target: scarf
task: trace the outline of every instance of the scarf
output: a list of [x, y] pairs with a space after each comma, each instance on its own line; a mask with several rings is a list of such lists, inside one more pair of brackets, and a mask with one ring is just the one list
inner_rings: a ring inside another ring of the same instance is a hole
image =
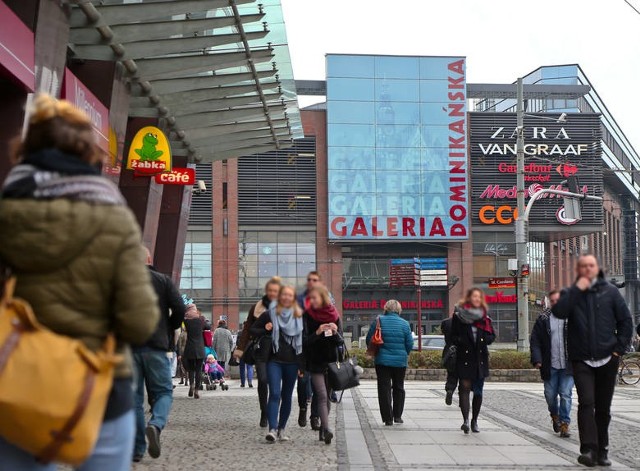
[[98, 170], [77, 157], [63, 152], [57, 149], [43, 149], [29, 155], [18, 165], [11, 170], [4, 183], [2, 191], [3, 198], [26, 198], [43, 199], [48, 200], [61, 198], [98, 204], [115, 205], [125, 205], [125, 201], [117, 186], [101, 176]]
[[338, 321], [339, 315], [334, 305], [330, 305], [316, 310], [311, 307], [307, 308], [307, 312], [312, 319], [321, 324], [330, 323], [335, 323]]
[[283, 308], [279, 314], [277, 312], [277, 304], [274, 300], [271, 305], [269, 311], [270, 318], [273, 326], [272, 331], [272, 338], [273, 350], [277, 353], [279, 349], [280, 337], [289, 345], [293, 347], [297, 355], [302, 354], [302, 337], [303, 327], [302, 318], [294, 316], [294, 308]]
[[471, 324], [475, 327], [489, 333], [494, 333], [490, 318], [488, 316], [486, 310], [482, 307], [476, 308], [466, 303], [464, 306], [456, 306], [455, 314], [462, 323], [467, 325]]
[[197, 308], [195, 304], [189, 304], [186, 308], [185, 314], [184, 318], [188, 320], [192, 319], [196, 319], [200, 317], [198, 313]]

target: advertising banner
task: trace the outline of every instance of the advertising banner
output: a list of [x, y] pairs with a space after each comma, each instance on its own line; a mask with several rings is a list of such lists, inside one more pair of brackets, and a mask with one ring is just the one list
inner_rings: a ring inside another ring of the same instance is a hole
[[0, 17], [2, 20], [2, 25], [0, 28], [0, 69], [4, 68], [20, 82], [30, 91], [35, 90], [35, 61], [34, 34], [4, 2], [0, 1]]
[[81, 81], [71, 72], [67, 69], [65, 69], [63, 97], [88, 115], [92, 123], [96, 138], [96, 142], [101, 149], [110, 155], [113, 153], [113, 145], [110, 146], [109, 111]]
[[329, 239], [358, 241], [461, 240], [468, 238], [468, 202], [466, 94], [466, 60], [462, 57], [424, 57], [329, 55], [327, 59], [328, 183]]
[[147, 126], [142, 128], [136, 133], [129, 149], [127, 169], [134, 170], [136, 174], [152, 176], [164, 172], [170, 172], [172, 168], [171, 152], [169, 142], [165, 134], [159, 128], [152, 126]]
[[[579, 192], [600, 197], [603, 193], [601, 134], [600, 115], [575, 113], [567, 116], [565, 122], [556, 122], [557, 114], [541, 114], [525, 117], [525, 197], [527, 201], [534, 192], [542, 188], [569, 191], [566, 181], [568, 177], [577, 176], [579, 183]], [[474, 229], [482, 231], [512, 230], [517, 213], [516, 117], [515, 113], [471, 113], [470, 163], [473, 180], [471, 192], [471, 210]], [[554, 234], [567, 236], [572, 233], [583, 233], [600, 230], [603, 223], [602, 203], [595, 201], [583, 201], [581, 222], [567, 217], [564, 211], [564, 202], [561, 196], [550, 195], [543, 197], [534, 203], [529, 220], [529, 228], [532, 233], [545, 234], [550, 237]]]

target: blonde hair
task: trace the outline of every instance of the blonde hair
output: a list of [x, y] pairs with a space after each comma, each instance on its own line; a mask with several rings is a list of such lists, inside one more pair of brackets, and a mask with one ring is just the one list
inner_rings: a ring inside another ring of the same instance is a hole
[[282, 282], [282, 278], [278, 276], [273, 276], [273, 277], [269, 279], [265, 285], [265, 292], [268, 290], [269, 286], [273, 285], [277, 285], [281, 288], [283, 284]]
[[81, 160], [91, 164], [98, 163], [102, 158], [103, 153], [96, 143], [92, 124], [88, 115], [66, 100], [58, 100], [46, 94], [39, 94], [35, 99], [32, 107], [29, 111], [29, 125], [23, 142], [18, 138], [13, 142], [12, 157], [15, 163], [20, 161], [27, 155], [43, 149], [52, 148], [77, 156]]
[[290, 285], [282, 285], [279, 292], [278, 296], [278, 300], [276, 308], [276, 314], [280, 315], [283, 309], [283, 307], [280, 302], [280, 298], [282, 294], [285, 290], [290, 290], [293, 294], [294, 302], [293, 309], [293, 313], [294, 317], [302, 317], [303, 313], [302, 309], [300, 307], [297, 302], [296, 297], [296, 290], [294, 286]]
[[399, 301], [395, 300], [391, 299], [393, 300], [388, 300], [385, 304], [383, 309], [385, 313], [388, 312], [394, 312], [400, 314], [402, 313], [402, 309], [401, 304]]
[[459, 301], [458, 305], [463, 306], [466, 304], [471, 304], [470, 300], [474, 292], [479, 292], [481, 295], [481, 305], [488, 313], [489, 307], [486, 301], [486, 297], [484, 292], [481, 288], [477, 287], [472, 287], [465, 293], [465, 297]]
[[310, 295], [311, 293], [316, 292], [319, 294], [322, 300], [322, 306], [325, 307], [332, 305], [332, 303], [330, 295], [328, 289], [323, 285], [318, 285], [320, 286], [315, 286], [309, 290], [308, 294]]

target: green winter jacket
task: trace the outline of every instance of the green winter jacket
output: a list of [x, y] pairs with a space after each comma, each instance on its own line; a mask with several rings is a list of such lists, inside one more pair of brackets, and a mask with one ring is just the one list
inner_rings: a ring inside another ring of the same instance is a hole
[[126, 206], [93, 204], [65, 199], [44, 200], [22, 199], [2, 199], [0, 203], [0, 260], [12, 268], [17, 278], [16, 296], [29, 302], [40, 322], [55, 332], [82, 340], [91, 349], [98, 351], [109, 331], [115, 332], [118, 341], [117, 352], [125, 355], [125, 361], [116, 368], [116, 377], [123, 378], [132, 376], [132, 368], [129, 344], [143, 344], [153, 333], [159, 318], [157, 299], [152, 287], [141, 243], [140, 231], [131, 211]]

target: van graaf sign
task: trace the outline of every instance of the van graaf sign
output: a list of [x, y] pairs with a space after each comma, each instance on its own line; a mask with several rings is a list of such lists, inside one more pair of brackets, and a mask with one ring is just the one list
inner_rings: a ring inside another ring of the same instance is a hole
[[[565, 181], [570, 176], [577, 176], [580, 182], [580, 193], [600, 196], [602, 192], [602, 173], [599, 161], [601, 156], [599, 115], [589, 114], [571, 114], [563, 124], [533, 116], [525, 118], [525, 198], [529, 198], [539, 189], [550, 189], [568, 191]], [[517, 176], [516, 117], [514, 113], [471, 113], [471, 168], [473, 173], [472, 204], [473, 223], [481, 230], [493, 230], [497, 227], [513, 224], [518, 215], [516, 207], [517, 190], [516, 181]], [[547, 231], [553, 231], [553, 225], [577, 226], [602, 225], [602, 206], [596, 202], [584, 201], [583, 206], [583, 218], [581, 222], [566, 217], [563, 205], [563, 198], [555, 195], [544, 195], [533, 206], [530, 218], [531, 230], [545, 226]], [[548, 118], [555, 118], [557, 115], [539, 115]]]
[[[329, 73], [328, 82], [329, 161], [328, 188], [329, 238], [335, 240], [451, 240], [468, 238], [468, 193], [465, 58], [418, 58], [374, 56], [371, 60], [415, 62], [414, 77], [405, 76], [406, 89], [416, 90], [414, 99], [400, 95], [406, 91], [390, 91], [391, 78], [376, 69], [376, 75], [370, 79], [374, 84], [370, 102], [350, 102], [367, 111], [358, 119], [371, 125], [348, 125], [355, 120], [341, 100], [347, 100], [336, 80]], [[352, 77], [354, 72], [345, 64], [342, 72], [344, 77]], [[327, 60], [332, 71], [332, 55]]]

